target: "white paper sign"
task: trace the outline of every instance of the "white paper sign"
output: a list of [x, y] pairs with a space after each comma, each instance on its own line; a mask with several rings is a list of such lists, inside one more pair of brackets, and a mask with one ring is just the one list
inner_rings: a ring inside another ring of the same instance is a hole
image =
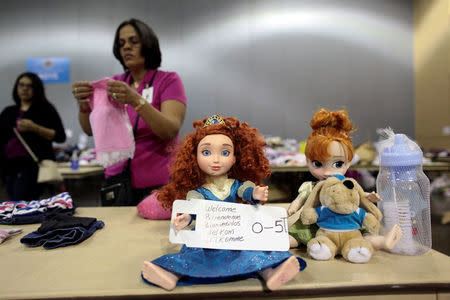
[[289, 242], [287, 216], [286, 209], [280, 207], [240, 204], [199, 199], [193, 199], [188, 201], [184, 200], [176, 200], [173, 205], [172, 214], [172, 220], [179, 214], [186, 213], [196, 215], [195, 230], [182, 230], [176, 232], [172, 223], [171, 224], [169, 238], [172, 243], [182, 243], [189, 247], [194, 247], [218, 249], [241, 250], [282, 251], [287, 251], [289, 248]]

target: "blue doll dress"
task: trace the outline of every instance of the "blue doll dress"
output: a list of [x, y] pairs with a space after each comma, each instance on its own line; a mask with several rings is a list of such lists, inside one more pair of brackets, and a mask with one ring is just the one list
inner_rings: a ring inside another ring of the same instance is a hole
[[[270, 251], [236, 250], [212, 249], [188, 247], [184, 244], [179, 253], [164, 255], [152, 261], [152, 263], [161, 267], [170, 272], [180, 276], [178, 283], [179, 286], [197, 284], [216, 283], [228, 281], [232, 281], [258, 277], [258, 272], [270, 268], [275, 268], [287, 259], [293, 255], [287, 251]], [[238, 189], [243, 183], [236, 179], [230, 189], [229, 195], [226, 199], [222, 200], [218, 198], [209, 190], [203, 187], [197, 188], [196, 191], [203, 195], [205, 199], [217, 201], [233, 202], [236, 203]], [[258, 203], [252, 199], [245, 199], [247, 195], [252, 195], [253, 191], [253, 187], [248, 187], [244, 193], [244, 199], [252, 203]], [[300, 271], [306, 267], [306, 262], [297, 256], [300, 266]]]

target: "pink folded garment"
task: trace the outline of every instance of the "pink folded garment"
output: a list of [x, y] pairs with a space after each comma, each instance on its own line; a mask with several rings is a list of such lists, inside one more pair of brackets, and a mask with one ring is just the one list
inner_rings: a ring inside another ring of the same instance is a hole
[[89, 104], [92, 111], [89, 117], [94, 139], [98, 162], [105, 167], [124, 161], [134, 156], [135, 146], [132, 127], [128, 116], [126, 112], [125, 105], [118, 103], [110, 98], [107, 93], [107, 80], [113, 80], [107, 77], [95, 82], [91, 82], [94, 92], [90, 99]]
[[138, 214], [144, 218], [152, 220], [166, 220], [171, 219], [171, 209], [166, 209], [162, 207], [161, 203], [157, 199], [158, 192], [156, 191], [150, 195], [143, 199], [137, 206]]
[[0, 229], [0, 244], [2, 243], [8, 238], [13, 235], [18, 234], [22, 232], [22, 228], [9, 228], [7, 229]]

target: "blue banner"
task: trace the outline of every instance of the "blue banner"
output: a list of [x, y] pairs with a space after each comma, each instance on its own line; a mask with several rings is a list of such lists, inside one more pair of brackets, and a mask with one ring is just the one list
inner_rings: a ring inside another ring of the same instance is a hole
[[45, 83], [70, 83], [70, 59], [66, 57], [51, 57], [49, 58], [28, 58], [26, 62], [26, 68], [28, 72], [32, 72], [37, 74], [41, 79]]

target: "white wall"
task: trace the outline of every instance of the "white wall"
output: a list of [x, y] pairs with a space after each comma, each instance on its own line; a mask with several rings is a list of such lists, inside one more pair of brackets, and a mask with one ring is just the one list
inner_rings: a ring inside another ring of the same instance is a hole
[[[113, 35], [118, 24], [125, 19], [136, 17], [150, 25], [159, 37], [163, 55], [162, 69], [178, 72], [183, 80], [188, 98], [188, 109], [182, 133], [190, 132], [193, 121], [218, 112], [226, 116], [235, 116], [259, 128], [262, 133], [305, 140], [310, 131], [309, 122], [315, 110], [321, 107], [332, 109], [347, 108], [358, 130], [353, 136], [356, 145], [368, 139], [377, 140], [375, 128], [390, 126], [399, 132], [414, 136], [413, 12], [412, 2], [405, 0], [340, 0], [318, 1], [297, 0], [287, 1], [237, 0], [218, 1], [200, 0], [170, 0], [86, 1], [17, 0], [3, 2], [0, 14], [0, 110], [12, 103], [11, 90], [16, 76], [25, 70], [26, 59], [30, 57], [69, 57], [71, 61], [71, 80], [94, 80], [123, 71], [112, 53]], [[81, 131], [77, 121], [77, 106], [71, 95], [70, 84], [46, 84], [47, 96], [56, 106], [64, 120], [64, 125], [78, 135]]]

